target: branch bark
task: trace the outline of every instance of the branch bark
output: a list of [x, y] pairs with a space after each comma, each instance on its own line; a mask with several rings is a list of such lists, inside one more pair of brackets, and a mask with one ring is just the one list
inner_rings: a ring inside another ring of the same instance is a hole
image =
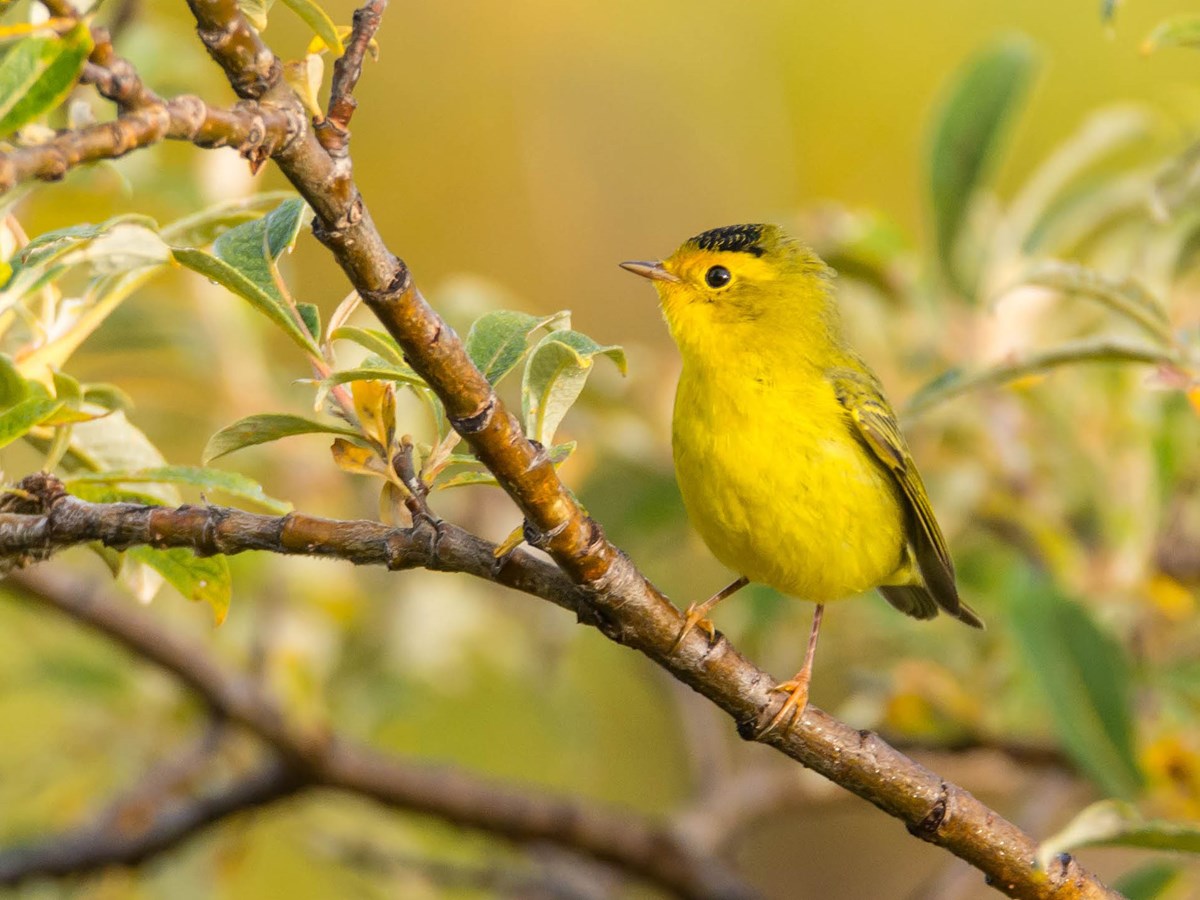
[[197, 96], [185, 95], [166, 101], [157, 101], [137, 106], [112, 121], [60, 133], [46, 143], [18, 148], [0, 155], [0, 194], [22, 182], [34, 178], [47, 181], [59, 180], [77, 166], [103, 159], [117, 159], [134, 150], [147, 147], [167, 139], [188, 141], [205, 148], [231, 147], [254, 164], [259, 164], [303, 129], [303, 122], [292, 112], [279, 109], [260, 109], [245, 103], [228, 110], [211, 107]]
[[213, 795], [159, 814], [144, 830], [127, 835], [102, 827], [82, 830], [27, 848], [0, 853], [0, 884], [12, 884], [35, 875], [85, 871], [113, 863], [132, 864], [171, 847], [219, 819], [317, 786], [351, 792], [396, 809], [428, 815], [519, 843], [551, 843], [616, 866], [683, 897], [725, 900], [753, 897], [755, 893], [708, 854], [692, 850], [672, 832], [629, 813], [493, 783], [454, 769], [405, 762], [333, 734], [296, 727], [255, 680], [228, 671], [196, 643], [163, 629], [154, 619], [92, 583], [44, 569], [10, 575], [7, 585], [30, 600], [46, 604], [98, 632], [175, 677], [221, 717], [245, 728], [270, 746], [278, 758], [268, 766]]
[[[360, 295], [404, 350], [407, 360], [441, 399], [454, 427], [522, 510], [532, 537], [589, 596], [587, 620], [612, 639], [639, 650], [724, 709], [747, 739], [759, 733], [782, 703], [773, 678], [740, 655], [723, 637], [710, 646], [705, 636], [694, 631], [671, 653], [684, 618], [604, 536], [558, 479], [544, 451], [527, 441], [518, 423], [471, 362], [457, 336], [425, 302], [404, 263], [388, 250], [348, 172], [337, 177], [332, 160], [313, 136], [295, 140], [275, 160], [315, 212], [314, 233], [329, 248]], [[1015, 897], [1103, 897], [1114, 895], [1073, 859], [1066, 859], [1058, 870], [1044, 873], [1035, 865], [1036, 842], [961, 788], [947, 783], [868, 732], [858, 732], [811, 706], [790, 731], [769, 731], [764, 741], [904, 821], [914, 835], [943, 846], [987, 873], [993, 885]], [[279, 69], [265, 61], [274, 56], [248, 25], [233, 0], [189, 0], [202, 39], [237, 91], [249, 83], [263, 88], [253, 97], [280, 104], [297, 103], [278, 82], [253, 76]]]
[[[274, 150], [274, 160], [315, 212], [314, 233], [333, 254], [360, 295], [404, 350], [408, 360], [442, 400], [452, 424], [525, 515], [530, 542], [549, 553], [574, 585], [567, 592], [556, 582], [550, 593], [568, 600], [581, 619], [614, 640], [640, 651], [731, 715], [744, 738], [758, 734], [782, 701], [771, 676], [743, 657], [723, 636], [710, 645], [706, 636], [694, 631], [674, 653], [672, 649], [684, 618], [585, 514], [559, 480], [543, 449], [530, 443], [483, 376], [472, 365], [460, 340], [426, 303], [405, 264], [388, 249], [350, 175], [350, 168], [334, 159], [309, 128]], [[1013, 896], [1070, 898], [1115, 896], [1069, 857], [1049, 872], [1035, 867], [1035, 841], [964, 791], [910, 760], [871, 733], [856, 731], [812, 706], [791, 730], [769, 732], [763, 741], [904, 821], [914, 835], [943, 846], [987, 873], [992, 884]], [[300, 103], [280, 78], [281, 65], [239, 11], [235, 0], [189, 0], [201, 38], [240, 96], [267, 108], [302, 115]], [[310, 543], [319, 550], [328, 532], [319, 526]], [[286, 529], [280, 529], [278, 542], [291, 541]], [[432, 559], [441, 558], [440, 541]]]

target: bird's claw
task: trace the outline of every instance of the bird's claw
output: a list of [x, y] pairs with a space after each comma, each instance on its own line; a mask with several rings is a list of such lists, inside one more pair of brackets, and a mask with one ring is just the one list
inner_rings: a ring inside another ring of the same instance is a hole
[[772, 692], [780, 692], [789, 693], [789, 696], [774, 717], [755, 736], [755, 740], [760, 740], [772, 732], [782, 723], [787, 720], [782, 733], [785, 737], [803, 716], [808, 704], [809, 679], [797, 679], [783, 682], [772, 688]]
[[686, 611], [684, 624], [678, 636], [670, 649], [669, 654], [674, 654], [679, 648], [688, 635], [693, 629], [698, 628], [706, 634], [710, 645], [716, 641], [716, 629], [714, 625], [709, 619], [705, 618], [699, 604], [691, 604]]

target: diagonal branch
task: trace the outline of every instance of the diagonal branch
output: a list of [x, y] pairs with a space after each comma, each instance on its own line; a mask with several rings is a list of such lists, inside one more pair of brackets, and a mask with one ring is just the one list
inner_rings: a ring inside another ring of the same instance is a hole
[[15, 851], [0, 855], [0, 885], [30, 876], [28, 865], [17, 867], [18, 854], [25, 852], [25, 859], [50, 860], [61, 868], [36, 870], [48, 874], [80, 870], [64, 868], [67, 857], [91, 860], [90, 867], [145, 858], [151, 836], [165, 849], [220, 817], [312, 787], [322, 786], [354, 793], [397, 809], [429, 815], [457, 825], [477, 829], [517, 843], [548, 842], [617, 866], [684, 897], [735, 900], [753, 895], [743, 883], [707, 854], [693, 851], [671, 832], [627, 812], [586, 805], [572, 799], [510, 788], [450, 768], [410, 763], [331, 734], [295, 727], [255, 680], [228, 672], [200, 645], [163, 629], [154, 619], [89, 582], [45, 569], [11, 575], [6, 583], [26, 598], [48, 604], [174, 676], [220, 715], [252, 732], [278, 753], [278, 762], [218, 795], [216, 801], [196, 803], [155, 822], [147, 832], [127, 842], [89, 830], [53, 842], [41, 852]]
[[[783, 700], [772, 690], [776, 682], [722, 639], [710, 647], [704, 636], [693, 632], [675, 653], [672, 649], [683, 618], [586, 515], [559, 480], [543, 450], [531, 444], [466, 354], [461, 342], [422, 298], [406, 266], [387, 248], [346, 166], [338, 166], [310, 129], [278, 149], [273, 158], [315, 212], [314, 232], [332, 252], [354, 286], [404, 350], [408, 360], [442, 400], [454, 426], [522, 510], [535, 543], [547, 550], [572, 580], [585, 586], [588, 598], [583, 616], [609, 637], [642, 652], [725, 710], [746, 736], [757, 734]], [[766, 742], [904, 821], [916, 836], [942, 845], [987, 873], [994, 883], [1010, 894], [1035, 897], [1108, 896], [1104, 887], [1072, 859], [1048, 873], [1034, 868], [1034, 840], [965, 792], [903, 756], [873, 734], [857, 732], [812, 707], [792, 730], [769, 732]], [[240, 96], [268, 106], [299, 110], [299, 101], [280, 79], [281, 64], [241, 14], [235, 0], [188, 0], [201, 38]]]
[[[711, 645], [699, 632], [689, 635], [677, 652], [672, 649], [683, 622], [680, 614], [605, 537], [559, 480], [543, 449], [531, 444], [467, 355], [460, 340], [423, 299], [406, 266], [387, 248], [346, 166], [333, 158], [309, 128], [274, 150], [274, 160], [315, 212], [314, 232], [333, 254], [358, 292], [403, 349], [408, 360], [442, 400], [453, 425], [522, 510], [532, 542], [549, 552], [571, 581], [581, 586], [573, 593], [581, 618], [614, 640], [637, 649], [729, 713], [744, 736], [757, 735], [782, 701], [770, 676], [746, 659], [722, 637]], [[1016, 897], [1091, 897], [1112, 896], [1071, 858], [1047, 872], [1035, 868], [1036, 842], [967, 793], [913, 762], [872, 734], [854, 730], [812, 707], [792, 730], [770, 732], [764, 741], [904, 821], [915, 835], [943, 846], [987, 873], [995, 885]], [[304, 116], [300, 103], [280, 77], [281, 64], [241, 14], [235, 0], [188, 0], [202, 40], [242, 98]]]

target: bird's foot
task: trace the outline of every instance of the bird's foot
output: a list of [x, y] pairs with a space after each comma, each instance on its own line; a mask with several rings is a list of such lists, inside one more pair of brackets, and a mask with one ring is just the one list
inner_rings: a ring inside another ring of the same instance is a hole
[[708, 636], [710, 646], [716, 639], [716, 630], [714, 624], [704, 616], [708, 604], [693, 604], [686, 609], [684, 625], [668, 653], [674, 654], [691, 631], [697, 627]]
[[755, 735], [755, 740], [760, 740], [786, 721], [783, 731], [785, 737], [801, 719], [808, 705], [809, 681], [808, 673], [801, 673], [795, 679], [783, 682], [772, 688], [773, 692], [789, 693], [788, 698], [768, 724]]

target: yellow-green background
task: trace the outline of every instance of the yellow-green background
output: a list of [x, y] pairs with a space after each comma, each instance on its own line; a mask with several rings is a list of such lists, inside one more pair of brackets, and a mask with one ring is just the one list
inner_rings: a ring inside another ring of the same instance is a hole
[[[825, 200], [891, 218], [919, 254], [929, 243], [923, 160], [929, 120], [943, 87], [967, 55], [1002, 32], [1022, 32], [1035, 42], [1043, 64], [997, 180], [1003, 197], [1095, 107], [1133, 100], [1159, 111], [1165, 143], [1182, 143], [1200, 124], [1200, 56], [1183, 49], [1142, 57], [1137, 46], [1155, 24], [1189, 4], [1132, 0], [1105, 26], [1097, 0], [989, 2], [459, 2], [393, 2], [359, 90], [352, 142], [356, 177], [382, 233], [432, 297], [465, 322], [485, 280], [526, 311], [574, 310], [576, 328], [631, 351], [628, 383], [602, 370], [563, 431], [582, 445], [563, 475], [656, 582], [681, 603], [703, 597], [727, 576], [687, 531], [669, 478], [668, 419], [674, 356], [648, 287], [617, 269], [618, 260], [664, 255], [684, 238], [714, 225], [787, 220]], [[166, 590], [153, 611], [208, 643], [232, 665], [244, 664], [257, 635], [274, 648], [270, 673], [301, 710], [395, 751], [665, 815], [683, 805], [695, 789], [681, 716], [708, 712], [640, 658], [575, 625], [560, 610], [450, 575], [354, 573], [334, 564], [238, 558], [231, 620], [221, 629]], [[198, 723], [199, 715], [165, 680], [37, 608], [0, 605], [0, 772], [0, 832], [8, 839], [78, 822]], [[134, 417], [176, 463], [196, 463], [207, 434], [238, 416], [271, 409], [305, 410], [304, 365], [232, 298], [183, 276], [162, 280], [125, 304], [70, 371], [122, 384], [141, 404]], [[313, 834], [399, 846], [404, 852], [491, 859], [490, 843], [322, 794], [195, 843], [136, 876], [113, 875], [78, 888], [83, 896], [368, 895], [435, 889], [401, 873], [356, 873], [311, 851]], [[1002, 624], [983, 639], [952, 622], [910, 623], [871, 598], [830, 611], [813, 702], [874, 725], [897, 698], [917, 696], [918, 713], [889, 720], [929, 725], [924, 699], [1050, 741], [1045, 711], [1030, 695]], [[810, 807], [769, 819], [736, 844], [736, 860], [774, 896], [917, 897], [950, 859], [859, 801], [815, 787]], [[283, 186], [270, 167], [252, 183], [237, 156], [172, 145], [118, 163], [127, 184], [106, 168], [39, 191], [20, 213], [30, 233], [134, 209], [167, 219], [258, 186]], [[351, 516], [374, 515], [376, 487], [334, 469], [317, 438], [223, 459], [306, 511]], [[193, 90], [217, 102], [230, 94], [194, 39], [183, 3], [151, 2], [118, 45], [163, 94]], [[1076, 783], [1049, 812], [1034, 801], [1056, 787], [1040, 774], [992, 759], [933, 763], [1044, 836], [1092, 796]], [[765, 592], [723, 608], [718, 622], [779, 677], [800, 660], [808, 607], [776, 608]], [[287, 270], [298, 295], [330, 313], [348, 288], [330, 258], [305, 234]], [[930, 337], [894, 334], [878, 305], [864, 304], [871, 357], [900, 400], [928, 373], [907, 372], [897, 345]], [[1072, 381], [1089, 410], [1078, 424], [1136, 421], [1147, 398], [1135, 373], [1110, 392], [1111, 382]], [[498, 492], [484, 488], [445, 498], [444, 513], [500, 540], [518, 519]], [[931, 461], [929, 478], [955, 544], [987, 544], [955, 497], [957, 483]], [[719, 721], [700, 728], [740, 765], [773, 765], [771, 752], [742, 744]], [[281, 56], [299, 56], [308, 36], [280, 6], [266, 35]], [[1098, 854], [1085, 858], [1111, 876], [1133, 862], [1132, 855]], [[931, 459], [954, 455], [918, 430], [913, 443]], [[15, 478], [31, 460], [9, 452], [4, 472]], [[1111, 486], [1082, 474], [1078, 490], [1098, 494]], [[348, 22], [353, 3], [329, 3], [334, 19]], [[102, 578], [101, 567], [78, 553], [75, 564]], [[1038, 422], [1021, 437], [1039, 442]], [[1093, 403], [1114, 394], [1112, 411]]]

